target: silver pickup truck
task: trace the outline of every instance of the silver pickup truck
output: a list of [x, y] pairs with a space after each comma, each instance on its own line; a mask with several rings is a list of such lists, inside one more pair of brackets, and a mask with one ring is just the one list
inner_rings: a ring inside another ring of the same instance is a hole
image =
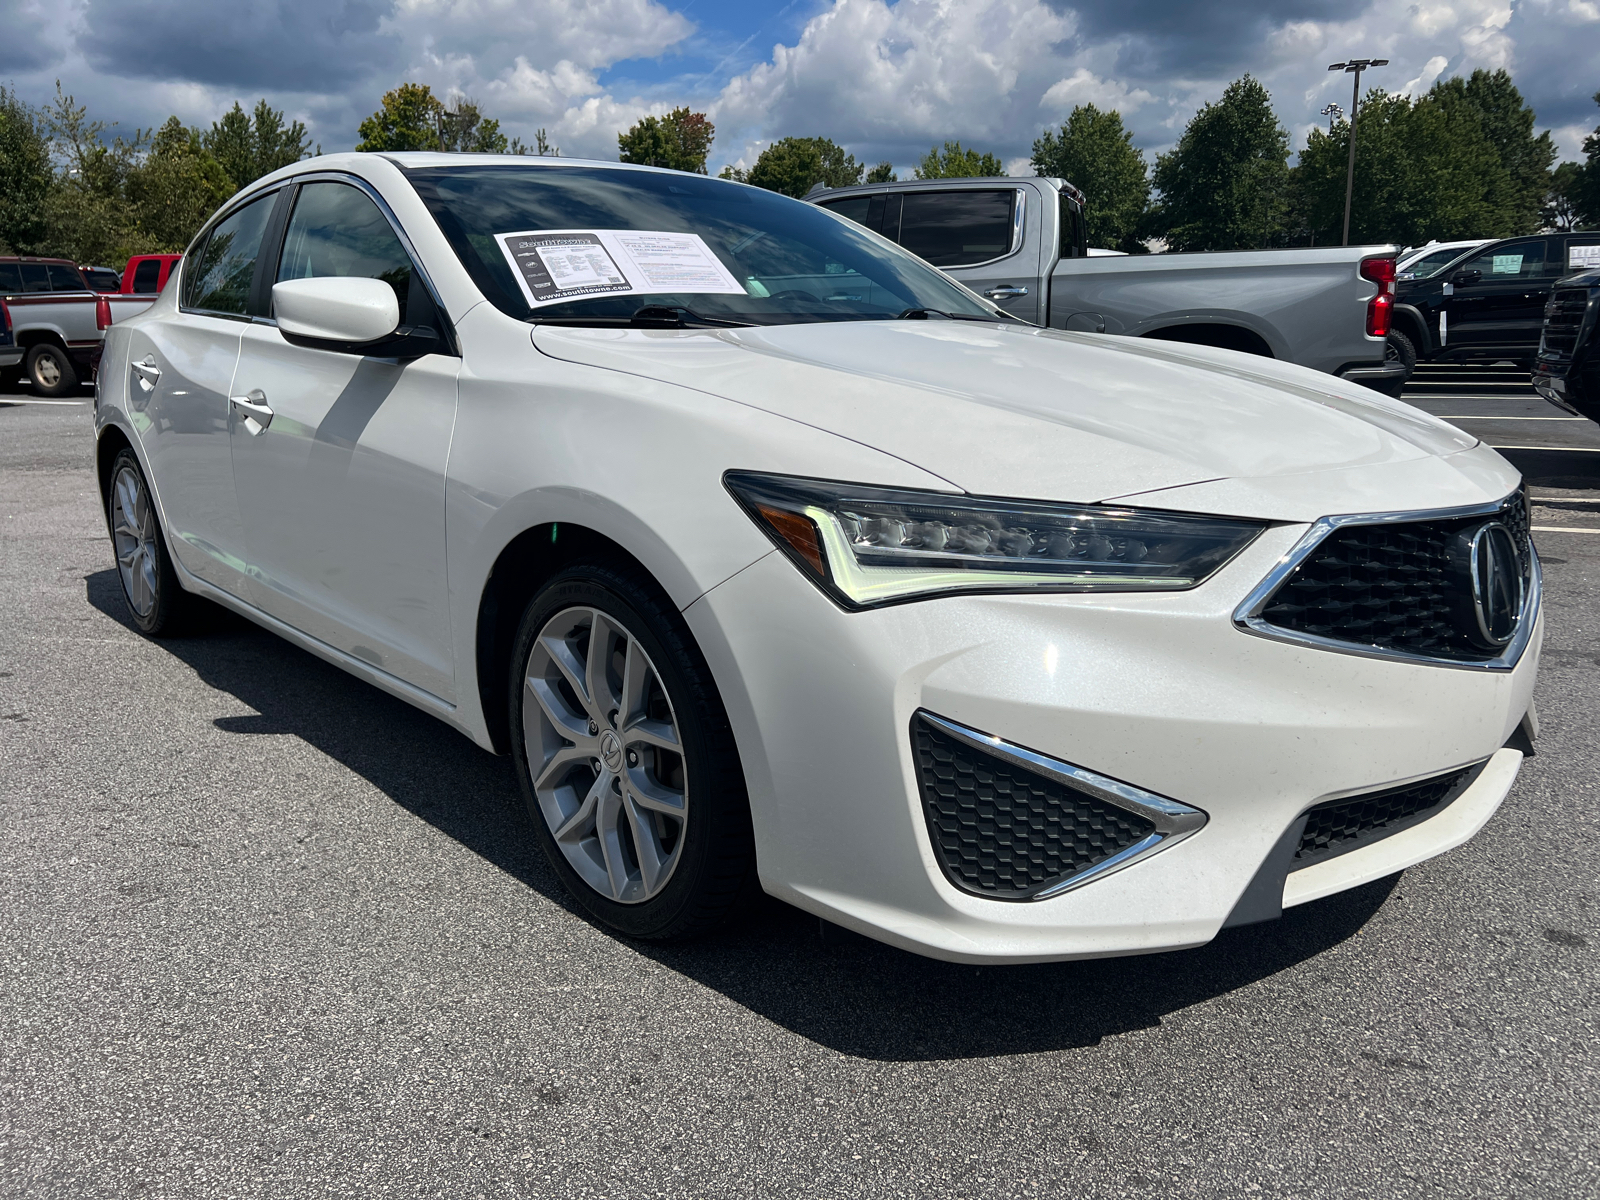
[[[126, 319], [151, 306], [157, 291], [99, 294], [89, 287], [81, 269], [69, 259], [0, 256], [0, 383], [10, 384], [25, 376], [37, 394], [48, 397], [75, 395], [81, 382], [92, 380], [105, 329], [115, 321]], [[171, 260], [173, 254], [130, 260], [130, 265], [142, 259]], [[153, 290], [157, 285], [157, 276], [147, 277]], [[129, 276], [130, 285], [140, 281]]]
[[1084, 243], [1083, 195], [1070, 184], [1050, 177], [930, 180], [813, 191], [807, 199], [895, 241], [1024, 320], [1049, 327], [1176, 340], [1262, 354], [1337, 375], [1397, 395], [1408, 373], [1407, 365], [1385, 352], [1398, 245], [1092, 257]]

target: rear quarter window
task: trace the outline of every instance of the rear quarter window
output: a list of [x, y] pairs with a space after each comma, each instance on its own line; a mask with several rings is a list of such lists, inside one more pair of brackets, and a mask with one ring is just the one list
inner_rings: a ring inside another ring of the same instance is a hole
[[21, 293], [24, 289], [19, 263], [0, 263], [0, 293], [9, 294]]
[[149, 259], [139, 263], [135, 270], [132, 287], [132, 291], [139, 293], [157, 292], [162, 263], [157, 259]]

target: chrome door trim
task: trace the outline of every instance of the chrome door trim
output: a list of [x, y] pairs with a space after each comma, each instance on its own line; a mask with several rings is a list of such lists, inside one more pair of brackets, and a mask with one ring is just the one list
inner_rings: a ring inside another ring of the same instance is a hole
[[1531, 574], [1527, 581], [1516, 634], [1496, 658], [1479, 661], [1467, 661], [1361, 644], [1285, 629], [1263, 620], [1260, 614], [1279, 586], [1328, 535], [1344, 526], [1412, 523], [1496, 515], [1504, 509], [1514, 492], [1495, 502], [1439, 509], [1333, 515], [1318, 519], [1237, 607], [1232, 616], [1236, 629], [1251, 635], [1354, 656], [1472, 671], [1508, 671], [1517, 666], [1539, 620], [1542, 595], [1542, 569], [1530, 535]]
[[979, 751], [1007, 761], [1145, 819], [1156, 827], [1150, 835], [1113, 856], [1027, 898], [1031, 902], [1054, 898], [1095, 881], [1178, 843], [1201, 829], [1210, 819], [1204, 811], [964, 726], [938, 716], [925, 709], [918, 709], [914, 717], [927, 721], [945, 735]]

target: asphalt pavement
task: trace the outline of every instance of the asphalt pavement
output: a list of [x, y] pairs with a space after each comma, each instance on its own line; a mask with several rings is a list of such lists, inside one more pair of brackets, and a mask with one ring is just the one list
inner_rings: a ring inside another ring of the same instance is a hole
[[[724, 935], [673, 948], [628, 942], [584, 921], [538, 855], [510, 768], [440, 724], [244, 622], [224, 617], [205, 635], [157, 643], [127, 624], [94, 486], [89, 407], [30, 404], [22, 391], [0, 395], [0, 1062], [0, 1195], [8, 1197], [940, 1197], [1575, 1197], [1600, 1195], [1596, 998], [1599, 993], [1600, 489], [1581, 475], [1550, 474], [1533, 513], [1548, 586], [1538, 751], [1494, 821], [1468, 845], [1393, 877], [1178, 954], [1017, 968], [938, 964], [838, 931], [773, 901], [758, 906]], [[1595, 428], [1510, 424], [1530, 441], [1560, 429], [1564, 451]], [[1515, 395], [1475, 407], [1517, 417]]]

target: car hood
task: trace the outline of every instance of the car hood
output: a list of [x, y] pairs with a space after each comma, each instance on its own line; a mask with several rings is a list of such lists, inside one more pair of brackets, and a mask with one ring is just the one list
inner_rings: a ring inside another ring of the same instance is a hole
[[[1328, 512], [1474, 503], [1514, 487], [1517, 474], [1461, 430], [1358, 385], [1292, 365], [1207, 347], [1015, 326], [931, 320], [833, 323], [718, 330], [594, 329], [535, 325], [533, 343], [546, 355], [688, 386], [836, 433], [901, 458], [971, 493], [1087, 503], [1164, 492], [1140, 503], [1212, 506], [1216, 495], [1237, 514], [1304, 520]], [[1183, 496], [1182, 488], [1225, 480], [1231, 487]]]

